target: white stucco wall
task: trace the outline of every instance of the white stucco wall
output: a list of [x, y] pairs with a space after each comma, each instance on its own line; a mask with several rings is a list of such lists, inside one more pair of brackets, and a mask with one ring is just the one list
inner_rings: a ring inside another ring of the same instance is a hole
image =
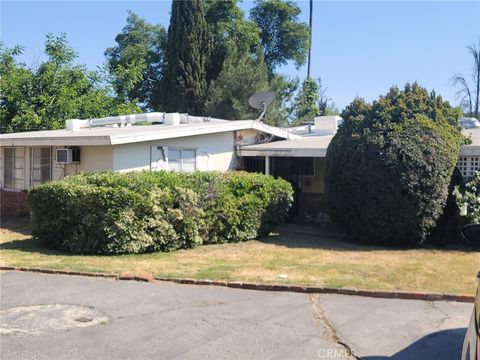
[[[66, 175], [73, 175], [77, 173], [86, 172], [90, 172], [104, 170], [113, 170], [113, 151], [112, 146], [82, 146], [80, 149], [80, 164], [74, 164], [66, 165], [65, 168]], [[54, 171], [57, 167], [57, 172], [62, 170], [62, 165], [57, 165], [55, 159], [53, 160], [54, 167]]]
[[[89, 172], [102, 170], [127, 171], [150, 170], [152, 162], [152, 147], [163, 147], [196, 150], [196, 170], [212, 170], [225, 171], [235, 168], [235, 149], [234, 134], [232, 130], [231, 132], [193, 136], [173, 139], [117, 145], [93, 146], [80, 146], [80, 164], [61, 165], [56, 163], [56, 147], [51, 147], [51, 163], [52, 169], [51, 180], [61, 180], [65, 176], [78, 174], [82, 172]], [[30, 189], [30, 153], [31, 147], [21, 147], [25, 150], [24, 167], [24, 178], [23, 185], [24, 189]], [[0, 166], [1, 170], [0, 179], [2, 187], [4, 174], [3, 163], [3, 146], [0, 150]]]
[[152, 146], [173, 148], [192, 149], [196, 150], [196, 170], [214, 170], [225, 171], [233, 168], [235, 159], [234, 138], [233, 132], [223, 132], [225, 133], [209, 134], [164, 140], [127, 144], [117, 145], [113, 146], [113, 171], [127, 171], [150, 170], [151, 160], [151, 150]]

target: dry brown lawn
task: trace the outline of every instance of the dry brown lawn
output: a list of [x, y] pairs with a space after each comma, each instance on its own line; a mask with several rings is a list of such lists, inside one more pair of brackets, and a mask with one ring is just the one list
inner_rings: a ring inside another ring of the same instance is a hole
[[461, 248], [453, 249], [429, 248], [395, 249], [377, 246], [369, 246], [349, 243], [335, 235], [300, 226], [288, 226], [279, 230], [279, 235], [260, 240], [232, 244], [208, 245], [189, 250], [182, 250], [170, 253], [157, 253], [138, 255], [108, 256], [84, 256], [70, 255], [44, 248], [30, 237], [27, 223], [4, 218], [0, 230], [0, 263], [5, 266], [39, 267], [53, 269], [114, 273], [133, 272], [165, 277], [183, 277], [205, 279], [248, 281], [262, 283], [282, 283], [385, 290], [401, 290], [463, 294], [474, 294], [476, 273], [480, 270], [480, 252]]

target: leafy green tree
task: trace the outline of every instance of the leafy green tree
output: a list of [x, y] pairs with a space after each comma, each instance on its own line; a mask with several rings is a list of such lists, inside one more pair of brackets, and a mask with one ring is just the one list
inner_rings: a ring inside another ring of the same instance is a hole
[[269, 89], [275, 94], [272, 104], [268, 106], [264, 121], [268, 124], [281, 127], [289, 126], [292, 120], [294, 109], [292, 105], [295, 93], [297, 92], [299, 86], [299, 82], [298, 78], [288, 77], [284, 75], [276, 74], [270, 81], [270, 85]]
[[301, 124], [307, 121], [312, 121], [315, 117], [320, 115], [319, 101], [320, 99], [319, 90], [319, 86], [318, 82], [308, 76], [304, 81], [298, 95], [296, 99], [295, 110], [295, 124]]
[[293, 122], [294, 125], [299, 125], [305, 122], [312, 121], [316, 116], [335, 115], [339, 114], [339, 112], [335, 105], [327, 95], [326, 92], [327, 88], [322, 85], [320, 78], [317, 80], [307, 77], [304, 81], [300, 90], [296, 97], [294, 106], [295, 108], [295, 118]]
[[298, 81], [294, 79], [289, 79], [284, 76], [270, 74], [266, 65], [264, 50], [260, 42], [260, 28], [255, 22], [246, 20], [243, 13], [237, 6], [237, 0], [218, 1], [206, 0], [207, 11], [206, 18], [214, 38], [214, 44], [207, 78], [210, 83], [209, 94], [206, 106], [206, 111], [209, 115], [229, 119], [238, 119], [255, 118], [259, 115], [258, 111], [250, 108], [248, 104], [248, 98], [256, 92], [269, 90], [274, 92], [275, 96], [273, 103], [268, 107], [267, 114], [262, 120], [267, 123], [282, 126], [289, 122], [292, 114], [292, 109], [289, 105], [298, 86]]
[[258, 116], [257, 111], [249, 107], [248, 100], [250, 96], [259, 91], [267, 91], [269, 88], [268, 74], [266, 65], [263, 60], [263, 54], [260, 50], [254, 57], [248, 53], [239, 51], [232, 45], [223, 64], [223, 68], [217, 79], [212, 82], [210, 87], [208, 100], [206, 104], [206, 112], [212, 116], [232, 120], [254, 118]]
[[112, 96], [110, 87], [104, 85], [98, 73], [87, 70], [85, 66], [73, 64], [77, 54], [68, 44], [64, 34], [58, 37], [49, 34], [46, 39], [45, 48], [46, 60], [34, 69], [16, 61], [16, 56], [20, 55], [22, 50], [19, 46], [10, 50], [1, 44], [0, 49], [0, 114], [1, 118], [0, 127], [1, 132], [8, 132], [34, 130], [43, 130], [64, 128], [65, 119], [72, 118], [87, 118], [135, 112], [139, 111], [138, 107], [130, 103], [119, 102]]
[[327, 95], [327, 91], [328, 87], [323, 86], [321, 78], [318, 79], [319, 97], [318, 103], [319, 111], [319, 115], [321, 116], [332, 115], [339, 115], [340, 113], [339, 109], [336, 106], [335, 102], [333, 102], [331, 98]]
[[116, 94], [121, 101], [139, 101], [142, 107], [147, 110], [158, 109], [160, 105], [159, 92], [162, 71], [164, 65], [167, 34], [164, 28], [160, 25], [151, 25], [131, 11], [128, 10], [127, 23], [120, 33], [115, 37], [116, 46], [106, 49], [105, 54], [107, 61], [107, 68], [112, 78], [111, 81]]
[[229, 50], [221, 72], [217, 79], [211, 83], [208, 99], [206, 105], [206, 112], [212, 116], [231, 120], [246, 119], [254, 119], [259, 116], [259, 112], [249, 106], [248, 101], [249, 97], [258, 91], [273, 91], [275, 100], [268, 106], [266, 114], [262, 121], [271, 125], [284, 126], [288, 124], [291, 114], [291, 110], [288, 106], [298, 85], [297, 81], [278, 75], [269, 81], [267, 67], [263, 59], [263, 53], [260, 48], [254, 56], [240, 51], [233, 46]]
[[26, 100], [31, 96], [34, 76], [33, 72], [24, 65], [16, 63], [16, 57], [22, 53], [23, 49], [20, 45], [11, 49], [7, 48], [0, 42], [0, 129], [1, 133], [11, 132], [19, 126], [15, 125], [21, 122], [20, 117], [32, 116], [31, 110], [29, 104]]
[[275, 0], [256, 0], [255, 6], [251, 9], [250, 13], [251, 19], [257, 23], [261, 31], [260, 37], [265, 53], [265, 60], [271, 77], [275, 70], [279, 65], [283, 65], [292, 59], [298, 68], [306, 62], [308, 53], [310, 32], [307, 24], [299, 21], [298, 17], [301, 12], [300, 8], [296, 4], [291, 1]]
[[165, 110], [171, 112], [186, 112], [197, 115], [203, 114], [208, 85], [207, 78], [208, 61], [212, 50], [212, 37], [205, 18], [205, 9], [203, 1], [199, 0], [184, 1], [180, 0], [173, 0], [171, 14], [166, 53], [166, 67], [164, 75], [162, 88], [163, 92], [163, 105]]
[[244, 13], [238, 6], [238, 0], [205, 0], [206, 13], [205, 17], [213, 38], [213, 46], [207, 73], [207, 81], [209, 82], [216, 79], [222, 70], [224, 62], [227, 56], [229, 49], [233, 48], [239, 52], [251, 53], [255, 46], [259, 45], [260, 39], [260, 30], [255, 22], [245, 19]]
[[[243, 11], [238, 6], [238, 0], [208, 0], [196, 1], [173, 1], [172, 6], [171, 19], [167, 38], [161, 26], [152, 25], [130, 12], [125, 26], [121, 33], [116, 37], [117, 45], [106, 50], [108, 69], [112, 83], [119, 100], [134, 102], [138, 100], [143, 109], [204, 113], [206, 105], [210, 115], [234, 118], [255, 115], [247, 106], [247, 98], [257, 91], [268, 88], [276, 92], [275, 102], [269, 108], [266, 120], [285, 125], [291, 117], [292, 109], [289, 105], [298, 85], [298, 81], [268, 72], [268, 81], [259, 86], [258, 79], [262, 77], [266, 51], [260, 58], [257, 51], [263, 51], [260, 36], [261, 30], [257, 22], [245, 18]], [[298, 22], [297, 16], [300, 11], [293, 3], [279, 2], [275, 7], [278, 14], [283, 17], [277, 22], [281, 29], [275, 39], [279, 41], [302, 42], [302, 32], [297, 29], [307, 25]], [[298, 61], [295, 50], [286, 43], [282, 60], [275, 58], [273, 67], [292, 59]], [[248, 74], [255, 79], [252, 83], [243, 84], [232, 79], [243, 79], [240, 70], [249, 67]], [[241, 65], [236, 69], [232, 59], [239, 59]], [[276, 23], [271, 23], [268, 30], [275, 32]], [[221, 85], [220, 76], [231, 88]], [[230, 103], [233, 108], [227, 109]], [[256, 5], [261, 8], [260, 2]], [[232, 97], [227, 99], [226, 94]], [[298, 32], [290, 34], [294, 30]]]
[[415, 84], [407, 84], [403, 91], [393, 87], [387, 94], [370, 104], [361, 99], [356, 99], [341, 113], [344, 121], [328, 147], [326, 161], [326, 195], [330, 216], [340, 230], [353, 239], [366, 242], [405, 243], [418, 243], [425, 240], [441, 215], [447, 198], [450, 179], [456, 164], [463, 138], [457, 123], [461, 115], [460, 109], [452, 107], [440, 97]]

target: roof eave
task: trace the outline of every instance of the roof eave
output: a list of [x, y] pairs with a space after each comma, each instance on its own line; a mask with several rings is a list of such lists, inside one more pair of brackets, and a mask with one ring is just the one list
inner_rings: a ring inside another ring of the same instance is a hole
[[70, 137], [48, 138], [21, 138], [1, 139], [1, 146], [4, 147], [29, 146], [92, 146], [106, 145], [110, 145], [110, 136], [100, 136], [94, 137], [88, 136], [90, 137]]
[[302, 137], [279, 128], [273, 127], [254, 120], [239, 120], [233, 121], [218, 122], [214, 127], [210, 126], [206, 126], [198, 128], [172, 128], [157, 132], [143, 132], [138, 134], [126, 133], [114, 133], [106, 135], [83, 134], [79, 134], [68, 136], [57, 135], [33, 136], [22, 137], [20, 132], [17, 137], [11, 137], [11, 133], [4, 137], [0, 136], [1, 146], [83, 146], [106, 145], [115, 145], [178, 138], [226, 132], [249, 129], [253, 129], [267, 133], [285, 139], [297, 139]]
[[145, 133], [136, 135], [119, 136], [111, 135], [111, 144], [116, 145], [140, 142], [153, 141], [194, 136], [213, 134], [247, 129], [253, 127], [249, 120], [248, 124], [240, 121], [236, 124], [228, 124], [220, 123], [216, 128], [208, 127], [193, 130], [188, 128], [185, 129], [179, 128], [163, 133], [155, 133], [149, 134]]
[[326, 155], [327, 149], [320, 148], [314, 149], [250, 149], [240, 148], [238, 151], [238, 155], [244, 157], [263, 157], [267, 156], [276, 157], [325, 157]]
[[256, 120], [252, 120], [252, 127], [257, 130], [260, 131], [266, 132], [276, 136], [279, 137], [286, 139], [298, 139], [302, 138], [302, 136], [294, 134], [285, 130], [275, 127], [266, 124]]
[[480, 155], [480, 146], [478, 145], [464, 145], [461, 147], [460, 156], [467, 156], [476, 155]]

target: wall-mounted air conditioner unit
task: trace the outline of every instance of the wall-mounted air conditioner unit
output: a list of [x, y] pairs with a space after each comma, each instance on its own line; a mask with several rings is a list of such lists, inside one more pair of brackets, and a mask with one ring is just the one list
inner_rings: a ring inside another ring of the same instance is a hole
[[80, 149], [78, 148], [64, 148], [60, 149], [56, 149], [56, 162], [59, 164], [75, 164], [80, 162]]

